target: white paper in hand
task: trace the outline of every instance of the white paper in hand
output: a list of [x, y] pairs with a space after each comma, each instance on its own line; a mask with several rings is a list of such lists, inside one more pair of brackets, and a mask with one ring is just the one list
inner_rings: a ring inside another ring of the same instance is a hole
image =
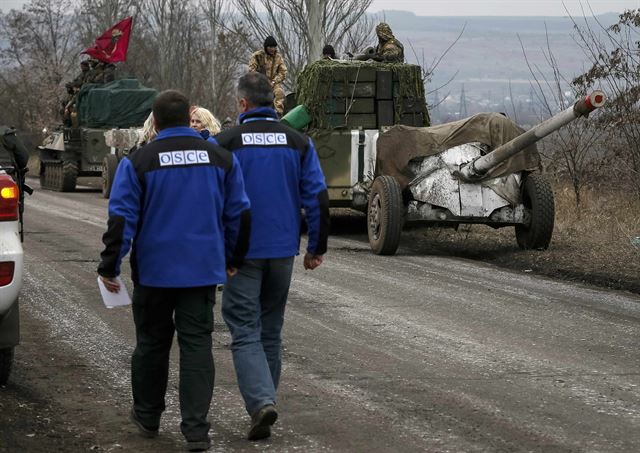
[[119, 276], [115, 279], [120, 285], [120, 291], [117, 293], [113, 293], [108, 291], [100, 277], [98, 277], [98, 284], [102, 298], [104, 303], [107, 308], [113, 308], [117, 306], [125, 306], [131, 304], [131, 300], [123, 283]]

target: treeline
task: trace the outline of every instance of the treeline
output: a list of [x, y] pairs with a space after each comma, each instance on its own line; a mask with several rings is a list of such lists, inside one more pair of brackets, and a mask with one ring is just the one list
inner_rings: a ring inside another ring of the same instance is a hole
[[[0, 18], [0, 124], [11, 124], [25, 131], [40, 130], [59, 121], [60, 106], [65, 96], [64, 83], [74, 78], [80, 71], [81, 51], [90, 46], [101, 33], [125, 17], [133, 15], [134, 21], [127, 62], [118, 64], [118, 77], [129, 76], [138, 78], [143, 84], [158, 89], [176, 88], [187, 94], [192, 101], [209, 109], [222, 119], [236, 115], [235, 82], [244, 69], [251, 53], [261, 48], [266, 35], [275, 36], [289, 69], [288, 88], [310, 56], [310, 48], [324, 41], [355, 49], [371, 38], [372, 20], [365, 13], [371, 0], [42, 0], [32, 0], [19, 10], [3, 11]], [[319, 18], [315, 28], [309, 24], [309, 11]]]

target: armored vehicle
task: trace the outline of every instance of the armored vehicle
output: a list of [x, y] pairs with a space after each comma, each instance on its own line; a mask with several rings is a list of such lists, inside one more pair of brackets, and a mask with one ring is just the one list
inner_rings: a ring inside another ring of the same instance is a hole
[[553, 194], [550, 185], [540, 173], [541, 165], [535, 142], [577, 118], [583, 116], [604, 104], [604, 93], [596, 91], [570, 108], [526, 132], [502, 114], [484, 113], [452, 123], [429, 127], [420, 68], [412, 65], [351, 62], [317, 62], [307, 67], [300, 76], [297, 97], [298, 104], [282, 120], [299, 129], [304, 129], [314, 140], [327, 182], [332, 207], [350, 207], [367, 213], [369, 243], [374, 253], [388, 255], [396, 253], [403, 227], [407, 222], [431, 225], [456, 227], [461, 224], [485, 224], [495, 228], [515, 226], [517, 244], [524, 249], [546, 249], [551, 241], [555, 212]]
[[39, 149], [40, 169], [40, 182], [43, 189], [67, 192], [75, 189], [77, 176], [101, 176], [106, 165], [113, 164], [113, 158], [108, 157], [111, 152], [105, 141], [104, 131], [116, 128], [125, 128], [141, 126], [151, 111], [152, 104], [157, 94], [156, 90], [144, 87], [135, 79], [122, 79], [103, 85], [85, 84], [78, 94], [71, 127], [60, 126], [46, 137]]

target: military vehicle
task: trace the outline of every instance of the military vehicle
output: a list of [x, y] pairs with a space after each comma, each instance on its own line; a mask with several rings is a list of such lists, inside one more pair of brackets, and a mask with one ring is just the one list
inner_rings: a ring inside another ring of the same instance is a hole
[[374, 254], [391, 255], [397, 251], [404, 223], [457, 227], [461, 224], [485, 224], [495, 228], [515, 226], [517, 244], [524, 249], [546, 249], [550, 244], [555, 214], [553, 194], [550, 185], [540, 173], [541, 165], [535, 142], [577, 118], [603, 105], [605, 98], [603, 92], [595, 92], [570, 108], [526, 132], [500, 113], [484, 113], [452, 123], [429, 127], [420, 68], [413, 65], [331, 61], [314, 63], [306, 68], [299, 79], [297, 97], [298, 105], [284, 116], [283, 121], [308, 133], [314, 140], [329, 189], [330, 206], [355, 208], [366, 213], [369, 241]]
[[104, 85], [85, 84], [78, 94], [71, 127], [60, 126], [47, 136], [39, 148], [40, 170], [40, 182], [43, 189], [66, 192], [74, 190], [78, 176], [103, 176], [103, 169], [109, 165], [113, 166], [113, 158], [109, 157], [111, 150], [105, 141], [104, 131], [114, 128], [127, 128], [141, 126], [150, 113], [157, 91], [143, 86], [135, 79], [120, 79]]
[[129, 151], [138, 145], [143, 130], [139, 128], [126, 128], [124, 129], [112, 129], [104, 132], [105, 143], [109, 149], [109, 153], [104, 158], [102, 170], [102, 193], [103, 197], [109, 199], [116, 169], [120, 161], [128, 155]]
[[307, 66], [300, 75], [297, 82], [296, 103], [304, 108], [293, 109], [282, 119], [297, 128], [307, 127], [306, 132], [314, 141], [327, 183], [331, 207], [350, 207], [365, 211], [367, 203], [366, 192], [360, 189], [372, 175], [366, 175], [366, 161], [372, 157], [368, 150], [382, 128], [397, 124], [420, 127], [429, 126], [429, 118], [425, 97], [422, 69], [418, 65], [382, 63], [370, 61], [350, 61], [320, 60]]

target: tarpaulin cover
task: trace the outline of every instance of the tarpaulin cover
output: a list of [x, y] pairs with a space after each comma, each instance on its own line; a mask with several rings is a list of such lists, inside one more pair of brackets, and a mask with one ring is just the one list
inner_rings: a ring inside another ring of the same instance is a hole
[[[377, 144], [377, 157], [376, 174], [394, 176], [403, 190], [415, 176], [407, 168], [408, 163], [414, 158], [433, 155], [462, 144], [478, 142], [488, 145], [493, 149], [526, 132], [512, 121], [500, 113], [480, 113], [465, 119], [435, 126], [421, 128], [397, 125], [380, 134]], [[542, 165], [535, 143], [489, 171], [483, 179], [494, 178], [516, 172], [538, 170]]]
[[142, 126], [151, 111], [153, 103], [157, 94], [156, 90], [145, 87], [136, 79], [120, 79], [104, 85], [88, 84], [84, 85], [78, 96], [77, 108], [80, 125], [89, 128], [124, 128]]

